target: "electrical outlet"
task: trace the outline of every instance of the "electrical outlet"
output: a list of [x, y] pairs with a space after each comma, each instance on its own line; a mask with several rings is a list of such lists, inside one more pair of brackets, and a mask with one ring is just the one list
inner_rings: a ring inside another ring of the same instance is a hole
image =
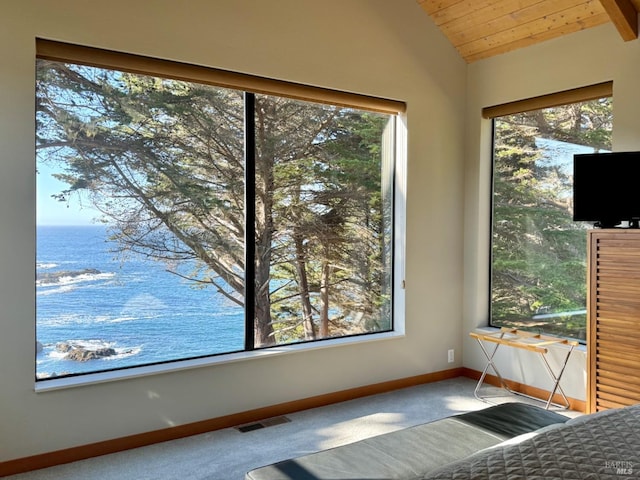
[[448, 363], [453, 363], [454, 361], [454, 349], [449, 349], [448, 352]]

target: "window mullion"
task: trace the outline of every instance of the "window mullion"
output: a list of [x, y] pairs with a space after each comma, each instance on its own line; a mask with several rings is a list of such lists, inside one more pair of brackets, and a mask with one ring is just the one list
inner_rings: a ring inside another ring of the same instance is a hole
[[254, 350], [255, 346], [255, 221], [255, 117], [255, 97], [253, 93], [245, 92], [244, 96], [245, 160], [245, 286], [244, 298], [245, 306], [245, 350]]

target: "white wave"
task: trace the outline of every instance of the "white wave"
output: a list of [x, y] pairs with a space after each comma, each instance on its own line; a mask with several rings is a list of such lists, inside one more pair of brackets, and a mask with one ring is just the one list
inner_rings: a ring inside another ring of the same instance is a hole
[[142, 319], [150, 319], [158, 317], [162, 315], [149, 315], [145, 316], [123, 315], [117, 316], [103, 315], [95, 316], [77, 313], [75, 314], [66, 313], [46, 318], [37, 317], [37, 327], [41, 328], [48, 327], [55, 327], [72, 325], [77, 324], [85, 325], [96, 324], [112, 324], [136, 321]]
[[107, 272], [105, 273], [90, 273], [71, 276], [66, 276], [58, 277], [52, 281], [36, 280], [36, 286], [44, 287], [53, 286], [66, 286], [89, 282], [112, 279], [116, 274], [112, 272]]
[[92, 323], [120, 323], [133, 321], [141, 319], [140, 317], [131, 315], [127, 316], [122, 316], [114, 317], [108, 315], [98, 316], [91, 318]]
[[67, 325], [74, 324], [83, 323], [85, 317], [81, 315], [77, 314], [61, 314], [56, 316], [48, 318], [42, 318], [38, 317], [36, 326], [37, 328], [48, 327], [66, 326]]
[[208, 316], [213, 317], [233, 317], [238, 316], [238, 315], [243, 313], [242, 310], [230, 309], [224, 309], [226, 310], [222, 310], [208, 313]]
[[101, 360], [108, 361], [114, 360], [118, 360], [130, 357], [139, 354], [142, 349], [143, 348], [139, 346], [129, 348], [127, 347], [115, 348], [117, 354], [112, 356], [102, 358]]
[[55, 263], [37, 263], [36, 266], [37, 269], [43, 270], [55, 268], [59, 266], [59, 264]]
[[110, 323], [119, 323], [137, 320], [139, 319], [139, 317], [133, 316], [123, 316], [121, 317], [111, 318], [107, 321]]
[[66, 293], [71, 291], [76, 290], [77, 287], [73, 285], [67, 285], [62, 287], [54, 288], [48, 288], [43, 290], [37, 291], [37, 295], [44, 296], [62, 293]]
[[49, 351], [48, 357], [55, 360], [62, 360], [68, 354], [65, 352], [60, 352], [54, 349], [50, 353]]
[[101, 348], [115, 348], [115, 342], [111, 341], [107, 341], [98, 339], [73, 339], [63, 342], [76, 347], [83, 348], [89, 350], [95, 350]]

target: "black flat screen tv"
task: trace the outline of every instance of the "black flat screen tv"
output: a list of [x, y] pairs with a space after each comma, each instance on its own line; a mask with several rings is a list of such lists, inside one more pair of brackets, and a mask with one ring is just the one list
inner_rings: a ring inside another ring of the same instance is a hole
[[574, 154], [573, 199], [573, 220], [593, 223], [595, 227], [604, 228], [613, 228], [627, 222], [630, 227], [638, 228], [640, 217], [640, 152], [611, 152], [613, 153]]

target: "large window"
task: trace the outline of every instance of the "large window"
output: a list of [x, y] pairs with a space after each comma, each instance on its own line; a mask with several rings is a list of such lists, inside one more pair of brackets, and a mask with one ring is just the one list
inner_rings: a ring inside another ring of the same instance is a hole
[[144, 59], [42, 42], [37, 63], [37, 235], [36, 326], [38, 346], [35, 377], [43, 379], [174, 361], [274, 346], [392, 330], [393, 203], [395, 120], [399, 104], [309, 88], [265, 83], [260, 79], [214, 71], [210, 80], [206, 69]]
[[494, 117], [491, 301], [491, 325], [514, 327], [585, 340], [586, 330], [586, 229], [589, 225], [572, 221], [572, 179], [574, 154], [607, 151], [611, 149], [612, 102], [608, 96], [586, 101], [567, 103], [547, 108], [536, 108]]

